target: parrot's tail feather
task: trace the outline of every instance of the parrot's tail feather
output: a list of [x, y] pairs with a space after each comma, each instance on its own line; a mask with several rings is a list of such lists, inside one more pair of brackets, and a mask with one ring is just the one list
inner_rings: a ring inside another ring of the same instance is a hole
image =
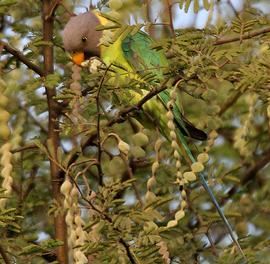
[[178, 127], [181, 131], [184, 136], [187, 136], [198, 140], [203, 141], [207, 140], [208, 137], [206, 133], [203, 131], [197, 128], [183, 116], [181, 118], [184, 124], [185, 128], [182, 128], [182, 126], [176, 122], [178, 125]]
[[[247, 263], [247, 259], [239, 243], [235, 237], [233, 230], [228, 220], [224, 214], [218, 202], [208, 184], [205, 178], [203, 173], [199, 173], [199, 178], [204, 188], [209, 195], [209, 196], [222, 220], [227, 228], [229, 234], [232, 240], [239, 250], [245, 260], [245, 263]], [[178, 137], [181, 143], [181, 144], [185, 151], [188, 157], [191, 161], [192, 163], [196, 162], [196, 160], [193, 155], [187, 144], [181, 129], [179, 129], [178, 132]]]

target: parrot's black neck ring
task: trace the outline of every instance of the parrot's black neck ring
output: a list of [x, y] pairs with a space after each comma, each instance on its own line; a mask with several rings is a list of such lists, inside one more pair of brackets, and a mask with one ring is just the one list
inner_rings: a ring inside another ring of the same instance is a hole
[[84, 52], [84, 59], [87, 60], [88, 60], [92, 57], [94, 57], [98, 55], [91, 52]]

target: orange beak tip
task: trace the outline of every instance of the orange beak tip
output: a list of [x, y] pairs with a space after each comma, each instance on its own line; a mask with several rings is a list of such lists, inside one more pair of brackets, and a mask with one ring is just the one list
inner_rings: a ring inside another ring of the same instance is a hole
[[77, 52], [73, 54], [72, 55], [72, 59], [73, 63], [74, 63], [80, 66], [83, 61], [85, 60], [84, 57], [85, 57], [83, 52]]

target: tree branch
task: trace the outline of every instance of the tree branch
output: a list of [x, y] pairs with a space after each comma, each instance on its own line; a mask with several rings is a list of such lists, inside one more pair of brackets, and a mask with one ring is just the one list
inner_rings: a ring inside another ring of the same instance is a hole
[[[270, 161], [270, 147], [255, 163], [249, 167], [244, 175], [241, 180], [241, 185], [245, 185], [252, 181], [257, 175], [257, 173], [267, 165]], [[237, 190], [237, 187], [235, 186], [231, 188], [227, 194], [227, 196], [221, 201], [221, 205], [225, 204], [225, 202], [235, 194]]]
[[252, 31], [246, 33], [241, 36], [237, 35], [238, 36], [228, 37], [222, 37], [216, 40], [213, 44], [214, 45], [221, 45], [225, 44], [242, 40], [247, 39], [248, 39], [261, 35], [268, 33], [270, 33], [270, 27], [266, 27], [264, 28]]
[[[57, 161], [57, 150], [60, 145], [59, 130], [59, 114], [58, 105], [54, 98], [56, 95], [56, 88], [45, 87], [46, 91], [49, 117], [48, 124], [48, 140], [51, 144], [53, 149], [51, 154], [54, 158]], [[68, 259], [67, 232], [66, 227], [65, 216], [59, 213], [54, 219], [54, 223], [55, 239], [63, 241], [64, 245], [57, 248], [57, 259], [60, 264], [68, 264]], [[53, 38], [54, 22], [54, 11], [50, 15], [54, 1], [50, 0], [43, 0], [42, 11], [43, 35], [43, 40], [45, 41], [52, 42]], [[63, 179], [60, 173], [60, 169], [57, 162], [55, 162], [50, 158], [50, 169], [52, 189], [52, 195], [55, 200], [61, 205], [63, 201], [60, 189]], [[54, 63], [53, 46], [44, 46], [43, 52], [44, 62], [44, 68], [45, 76], [54, 72]]]
[[238, 99], [242, 94], [242, 92], [238, 91], [236, 92], [230, 97], [229, 97], [227, 101], [222, 105], [218, 114], [220, 116], [224, 114]]
[[261, 157], [261, 158], [256, 161], [254, 165], [250, 166], [241, 181], [241, 182], [244, 186], [246, 184], [254, 178], [255, 178], [258, 172], [267, 165], [270, 161], [270, 147]]
[[41, 76], [45, 76], [45, 72], [42, 71], [42, 69], [32, 62], [22, 53], [16, 49], [13, 48], [8, 44], [0, 40], [0, 45], [2, 45], [4, 49], [5, 50], [12, 55], [19, 61], [26, 65], [28, 68], [32, 70], [36, 73]]

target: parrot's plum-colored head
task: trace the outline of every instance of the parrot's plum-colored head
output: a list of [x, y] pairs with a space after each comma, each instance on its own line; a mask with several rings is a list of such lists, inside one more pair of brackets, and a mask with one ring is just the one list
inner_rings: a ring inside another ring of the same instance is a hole
[[100, 56], [100, 49], [98, 46], [99, 41], [102, 35], [101, 31], [96, 31], [95, 28], [100, 24], [98, 19], [93, 12], [88, 12], [76, 16], [71, 18], [66, 25], [63, 31], [63, 41], [65, 50], [72, 53], [72, 58], [75, 63], [79, 65], [86, 59], [92, 56]]

